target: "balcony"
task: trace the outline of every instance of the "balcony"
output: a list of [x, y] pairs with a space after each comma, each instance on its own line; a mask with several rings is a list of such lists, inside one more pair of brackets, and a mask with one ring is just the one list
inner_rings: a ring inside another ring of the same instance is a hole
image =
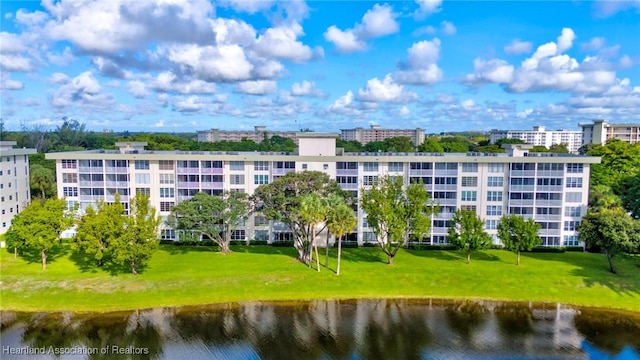
[[202, 182], [202, 188], [213, 189], [222, 189], [224, 184], [223, 182]]
[[336, 172], [337, 175], [358, 175], [358, 169], [337, 169]]
[[511, 170], [509, 174], [510, 174], [511, 177], [534, 177], [535, 175], [535, 170]]
[[105, 199], [103, 195], [92, 195], [81, 194], [80, 193], [79, 198], [81, 201], [90, 201], [94, 202], [101, 199]]
[[458, 187], [457, 185], [453, 184], [437, 184], [433, 185], [433, 190], [436, 191], [457, 191]]
[[105, 173], [129, 173], [129, 168], [127, 167], [105, 167]]
[[558, 236], [561, 234], [561, 230], [559, 229], [541, 229], [540, 231], [539, 229], [538, 235], [543, 236], [554, 236], [552, 235]]
[[562, 200], [536, 200], [536, 206], [543, 207], [547, 207], [551, 206], [552, 207], [558, 207], [562, 206]]
[[339, 183], [340, 187], [344, 190], [357, 190], [358, 188], [358, 184], [356, 183]]
[[561, 192], [563, 191], [563, 187], [562, 186], [552, 185], [538, 185], [537, 187], [537, 191], [540, 192]]
[[103, 181], [92, 181], [80, 180], [79, 182], [79, 186], [84, 187], [103, 187], [105, 186], [105, 182]]
[[[116, 195], [114, 194], [109, 194], [105, 196], [105, 200], [108, 202], [114, 202], [116, 199]], [[129, 200], [129, 196], [127, 195], [120, 195], [119, 198], [120, 202], [128, 202]]]
[[201, 168], [201, 173], [204, 174], [223, 174], [224, 170], [223, 168]]
[[81, 173], [103, 173], [103, 167], [89, 167], [81, 166], [78, 168], [78, 172]]
[[453, 206], [457, 205], [457, 199], [432, 199], [435, 204], [438, 204], [442, 206]]
[[127, 181], [108, 181], [110, 180], [106, 181], [106, 185], [112, 187], [123, 187], [128, 188], [130, 183]]
[[562, 219], [562, 215], [560, 214], [536, 214], [535, 219], [535, 220], [544, 221], [559, 221]]
[[533, 185], [510, 185], [509, 187], [509, 191], [512, 192], [518, 192], [523, 191], [530, 192], [534, 192], [535, 186]]
[[200, 172], [200, 168], [191, 168], [177, 167], [177, 174], [199, 174]]
[[537, 176], [540, 177], [549, 177], [560, 178], [564, 176], [564, 170], [540, 170], [537, 172]]
[[[509, 202], [509, 206], [533, 206], [534, 202], [534, 200], [532, 199], [528, 199], [524, 200], [520, 199], [510, 199]], [[539, 202], [538, 205], [540, 205]]]
[[284, 175], [290, 172], [295, 172], [295, 169], [289, 168], [274, 168], [272, 171], [272, 175]]
[[194, 196], [177, 196], [178, 203], [179, 202], [186, 201], [191, 199]]
[[198, 189], [199, 187], [200, 189], [200, 182], [186, 182], [178, 181], [177, 184], [177, 188]]
[[[436, 169], [434, 174], [436, 175], [434, 176], [448, 176], [446, 175], [453, 176], [457, 176], [458, 172], [458, 170], [440, 170]], [[428, 171], [430, 170], [425, 170]], [[423, 171], [425, 171], [424, 169]]]
[[431, 176], [433, 173], [433, 169], [409, 169], [409, 176]]

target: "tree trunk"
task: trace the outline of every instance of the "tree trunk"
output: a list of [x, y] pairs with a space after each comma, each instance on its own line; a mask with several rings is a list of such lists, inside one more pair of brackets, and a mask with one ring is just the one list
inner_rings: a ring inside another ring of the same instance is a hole
[[520, 250], [517, 250], [517, 265], [520, 265]]
[[42, 269], [45, 270], [46, 270], [47, 266], [47, 250], [45, 249], [43, 249], [41, 253]]
[[220, 242], [221, 253], [224, 254], [228, 254], [232, 252], [229, 247], [229, 243], [225, 241], [221, 241], [223, 242]]
[[17, 247], [14, 247], [14, 259], [18, 258], [17, 257]]
[[471, 254], [471, 253], [470, 249], [467, 253], [467, 264], [470, 264]]
[[342, 237], [339, 237], [338, 240], [338, 249], [337, 266], [336, 275], [338, 275], [340, 274], [341, 256], [341, 241]]
[[315, 248], [316, 262], [317, 270], [319, 273], [320, 269], [320, 264], [319, 259], [318, 246], [316, 241], [316, 237], [315, 230], [314, 228], [314, 235], [313, 233], [314, 238], [313, 239], [313, 243]]
[[324, 266], [327, 267], [328, 267], [329, 246], [329, 240], [330, 232], [327, 230], [326, 244], [325, 249], [325, 262]]
[[387, 254], [388, 256], [388, 265], [393, 265], [393, 256], [391, 254]]
[[131, 268], [133, 275], [138, 275], [136, 263], [133, 261], [131, 261], [130, 266], [131, 264]]
[[616, 272], [613, 266], [612, 259], [613, 256], [610, 256], [610, 255], [609, 251], [605, 250], [605, 253], [610, 267], [610, 271], [615, 274], [616, 274]]

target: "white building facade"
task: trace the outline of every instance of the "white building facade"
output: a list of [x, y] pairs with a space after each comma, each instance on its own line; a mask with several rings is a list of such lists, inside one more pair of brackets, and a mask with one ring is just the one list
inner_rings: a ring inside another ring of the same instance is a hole
[[[344, 153], [335, 144], [336, 134], [298, 133], [300, 144], [297, 153], [144, 151], [145, 143], [116, 143], [120, 150], [85, 151], [47, 154], [47, 158], [56, 160], [58, 193], [66, 198], [70, 209], [77, 204], [82, 211], [100, 199], [113, 202], [117, 193], [127, 207], [131, 196], [138, 192], [149, 193], [152, 205], [166, 218], [174, 205], [190, 198], [200, 191], [211, 194], [220, 194], [226, 190], [252, 194], [257, 187], [289, 172], [311, 170], [325, 172], [343, 188], [357, 196], [384, 175], [402, 175], [407, 182], [421, 181], [442, 211], [433, 217], [430, 234], [422, 241], [429, 244], [445, 244], [451, 217], [456, 209], [474, 210], [485, 221], [487, 232], [496, 237], [498, 221], [502, 215], [511, 213], [534, 219], [542, 225], [540, 232], [546, 246], [579, 246], [577, 229], [587, 208], [590, 165], [599, 162], [601, 158], [572, 155], [546, 154], [528, 154], [529, 145], [509, 145], [506, 154]], [[266, 240], [270, 242], [292, 239], [292, 235], [284, 224], [269, 221], [258, 215], [254, 215], [231, 237], [236, 240]], [[347, 236], [347, 240], [361, 244], [376, 241], [372, 229], [368, 226], [365, 213], [358, 208], [358, 230]], [[166, 227], [162, 232], [162, 239], [175, 239], [175, 231]]]
[[341, 129], [341, 139], [347, 141], [357, 141], [364, 145], [373, 141], [383, 141], [386, 139], [394, 137], [409, 137], [415, 146], [421, 145], [424, 141], [425, 137], [424, 130], [420, 128], [412, 129], [386, 129], [382, 128], [378, 125], [371, 125], [370, 129], [365, 129], [360, 127], [352, 129]]
[[544, 146], [548, 148], [552, 145], [561, 144], [566, 144], [569, 152], [577, 154], [579, 149], [582, 145], [582, 140], [583, 132], [579, 131], [561, 130], [548, 130], [543, 126], [534, 126], [532, 130], [497, 130], [495, 129], [490, 131], [490, 142], [494, 143], [503, 138], [514, 139], [518, 139], [535, 146]]
[[264, 126], [254, 126], [254, 131], [236, 131], [238, 130], [229, 131], [214, 129], [199, 131], [197, 133], [197, 142], [236, 141], [240, 141], [244, 139], [251, 140], [257, 143], [259, 143], [266, 139], [269, 139], [274, 136], [278, 136], [291, 139], [297, 144], [296, 131], [275, 131], [269, 130]]
[[0, 234], [4, 234], [10, 228], [13, 217], [24, 209], [30, 203], [29, 162], [28, 155], [36, 153], [36, 149], [14, 148], [17, 143], [14, 141], [0, 141], [0, 204], [1, 208], [0, 219]]
[[640, 142], [640, 123], [630, 124], [610, 124], [607, 120], [599, 119], [587, 124], [578, 124], [582, 129], [582, 144], [606, 144], [607, 141], [611, 139], [616, 139], [633, 144]]

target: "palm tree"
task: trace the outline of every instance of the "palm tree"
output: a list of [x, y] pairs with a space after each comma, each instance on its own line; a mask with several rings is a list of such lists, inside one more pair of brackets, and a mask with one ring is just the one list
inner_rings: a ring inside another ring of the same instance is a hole
[[300, 205], [301, 217], [305, 223], [310, 224], [312, 237], [309, 245], [312, 247], [311, 258], [309, 264], [310, 268], [313, 261], [313, 250], [315, 247], [317, 272], [320, 272], [319, 258], [316, 240], [316, 225], [324, 221], [327, 212], [327, 208], [324, 201], [320, 197], [318, 194], [312, 193], [313, 194], [304, 195], [300, 200]]
[[[333, 209], [339, 205], [344, 203], [344, 198], [334, 194], [325, 199], [325, 203], [327, 208], [326, 218], [325, 220], [328, 225], [328, 217], [331, 209]], [[331, 233], [330, 229], [327, 227], [326, 241], [325, 252], [325, 262], [324, 266], [328, 268], [329, 246], [329, 240]]]
[[336, 274], [338, 276], [340, 272], [341, 256], [341, 247], [342, 237], [354, 228], [357, 224], [357, 219], [353, 211], [349, 206], [343, 202], [329, 209], [327, 216], [327, 225], [329, 229], [338, 239], [338, 260]]

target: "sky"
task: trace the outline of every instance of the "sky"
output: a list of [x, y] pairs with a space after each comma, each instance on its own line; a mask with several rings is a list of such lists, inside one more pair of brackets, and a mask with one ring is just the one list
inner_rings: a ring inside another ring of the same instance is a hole
[[387, 128], [423, 128], [427, 133], [499, 129], [528, 129], [538, 124], [553, 129], [579, 130], [578, 123], [604, 118], [613, 123], [640, 122], [640, 1], [451, 1], [429, 0], [372, 2], [367, 1], [179, 0], [87, 0], [1, 1], [0, 72], [1, 117], [7, 130], [38, 127], [56, 128], [67, 117], [86, 124], [87, 129], [97, 131], [191, 132], [214, 128], [227, 130], [253, 129], [253, 125], [265, 125], [268, 129], [330, 131], [378, 124]]

